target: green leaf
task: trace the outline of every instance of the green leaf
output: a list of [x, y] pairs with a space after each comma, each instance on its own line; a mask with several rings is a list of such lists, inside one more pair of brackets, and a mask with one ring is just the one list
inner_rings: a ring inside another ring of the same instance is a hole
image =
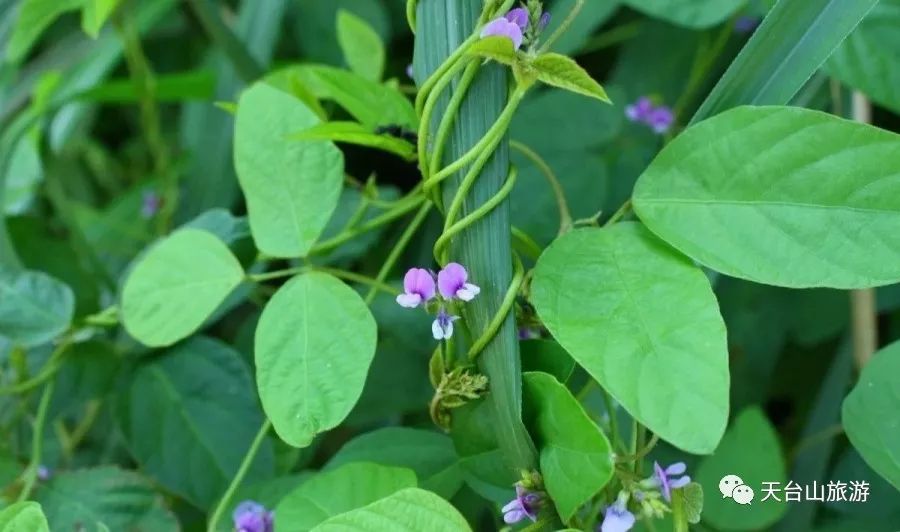
[[900, 281], [900, 234], [895, 230], [900, 220], [900, 195], [893, 194], [900, 157], [900, 136], [867, 125], [800, 108], [770, 107], [742, 107], [722, 114], [690, 128], [667, 146], [638, 180], [634, 193], [634, 210], [654, 233], [702, 264], [723, 273], [761, 283], [790, 287], [864, 288]]
[[83, 31], [93, 38], [97, 38], [104, 24], [109, 18], [121, 2], [123, 0], [83, 0], [84, 4], [82, 14], [82, 27]]
[[337, 39], [343, 52], [345, 61], [352, 71], [366, 79], [377, 82], [381, 80], [384, 72], [386, 53], [380, 36], [365, 20], [344, 9], [339, 9], [337, 16]]
[[0, 266], [0, 337], [6, 337], [14, 343], [27, 347], [36, 346], [50, 341], [68, 329], [74, 313], [74, 294], [67, 285], [41, 272], [31, 271], [14, 272], [7, 268]]
[[488, 36], [480, 39], [472, 44], [468, 49], [467, 54], [490, 59], [509, 66], [515, 65], [517, 61], [517, 54], [513, 42], [510, 38], [503, 36]]
[[520, 349], [522, 360], [522, 367], [524, 372], [541, 372], [549, 374], [556, 378], [560, 383], [566, 383], [575, 369], [575, 362], [572, 358], [558, 343], [551, 340], [538, 339], [521, 342]]
[[0, 532], [49, 532], [49, 526], [46, 518], [43, 513], [40, 505], [34, 502], [24, 501], [10, 505], [0, 511]]
[[288, 139], [288, 135], [301, 129], [319, 124], [319, 119], [301, 101], [261, 81], [255, 84], [241, 95], [236, 119], [234, 152], [235, 166], [241, 187], [246, 197], [250, 225], [255, 242], [261, 251], [273, 257], [304, 257], [320, 235], [336, 206], [343, 182], [343, 155], [333, 143], [324, 141], [295, 142]]
[[415, 159], [416, 149], [415, 145], [406, 140], [386, 134], [378, 134], [356, 122], [337, 121], [319, 124], [290, 136], [291, 140], [301, 141], [324, 140], [353, 144], [373, 148], [392, 153], [410, 161]]
[[849, 440], [871, 468], [888, 481], [896, 488], [900, 490], [900, 426], [897, 422], [897, 413], [900, 408], [900, 382], [897, 378], [900, 373], [900, 342], [896, 342], [878, 351], [863, 369], [859, 381], [844, 401], [842, 409], [842, 422]]
[[211, 233], [198, 229], [186, 228], [178, 231], [153, 246], [136, 264], [122, 288], [121, 305], [124, 326], [132, 336], [146, 345], [155, 347], [171, 345], [195, 332], [243, 279], [243, 269], [226, 245]]
[[589, 97], [608, 103], [612, 103], [601, 85], [594, 80], [585, 70], [569, 57], [554, 53], [548, 53], [538, 56], [529, 64], [536, 72], [538, 80], [546, 84]]
[[865, 93], [870, 99], [900, 114], [900, 95], [896, 89], [900, 84], [900, 37], [895, 30], [900, 26], [900, 0], [881, 0], [830, 57], [825, 68], [830, 74], [846, 84]]
[[[396, 89], [387, 85], [375, 82], [348, 71], [324, 65], [301, 65], [282, 69], [268, 76], [267, 81], [279, 87], [290, 87], [298, 83], [319, 99], [334, 101], [360, 123], [373, 130], [379, 126], [398, 125], [414, 130], [418, 127], [418, 118], [412, 103]], [[299, 130], [305, 124], [295, 124], [291, 132]]]
[[463, 480], [458, 458], [452, 442], [448, 436], [433, 431], [403, 427], [387, 427], [359, 436], [342, 447], [327, 464], [326, 469], [331, 469], [351, 462], [370, 462], [388, 466], [405, 467], [414, 471], [419, 481], [420, 486], [436, 493], [449, 500], [460, 488]]
[[279, 532], [301, 532], [311, 530], [330, 518], [362, 507], [391, 495], [406, 488], [416, 487], [416, 476], [410, 469], [390, 467], [368, 463], [350, 463], [338, 468], [315, 475], [283, 498], [275, 510], [277, 516]]
[[704, 492], [702, 486], [696, 482], [692, 482], [683, 488], [675, 490], [672, 494], [673, 499], [676, 498], [680, 499], [686, 521], [691, 524], [697, 524], [700, 522], [704, 503]]
[[773, 8], [709, 95], [691, 120], [692, 124], [719, 113], [740, 105], [786, 105], [836, 48], [879, 0], [860, 0], [849, 2], [842, 0], [824, 0], [812, 2], [808, 0], [781, 0]]
[[255, 349], [258, 387], [263, 406], [279, 436], [286, 442], [297, 447], [307, 446], [317, 434], [337, 426], [348, 414], [360, 396], [376, 348], [376, 327], [374, 319], [358, 293], [334, 277], [320, 273], [310, 273], [292, 279], [278, 290], [265, 307], [256, 330]]
[[[109, 531], [132, 530], [178, 530], [178, 524], [162, 505], [162, 497], [154, 492], [152, 483], [136, 473], [109, 466], [58, 473], [37, 492], [36, 500], [42, 505], [52, 531], [84, 530], [93, 532], [103, 530], [104, 525]], [[140, 523], [151, 521], [169, 521], [169, 527], [139, 527]]]
[[226, 244], [230, 245], [241, 239], [250, 237], [249, 227], [246, 218], [242, 217], [236, 217], [226, 210], [220, 208], [216, 208], [203, 212], [195, 218], [184, 225], [185, 228], [191, 228], [203, 230], [213, 234]]
[[[765, 529], [779, 520], [788, 509], [784, 502], [778, 502], [771, 498], [764, 502], [766, 482], [779, 483], [778, 487], [784, 488], [786, 480], [785, 463], [776, 431], [759, 407], [750, 407], [739, 413], [732, 423], [714, 454], [703, 461], [697, 470], [696, 481], [711, 495], [705, 499], [703, 509], [703, 520], [717, 528], [731, 530], [756, 530]], [[727, 475], [736, 475], [755, 492], [751, 504], [743, 505], [724, 495], [720, 489], [720, 481]], [[780, 493], [779, 498], [784, 500], [784, 495]]]
[[709, 28], [725, 21], [744, 5], [748, 0], [621, 0], [627, 5], [650, 16], [658, 18], [682, 26], [695, 29]]
[[614, 465], [613, 454], [608, 439], [590, 418], [569, 390], [548, 373], [524, 373], [524, 418], [531, 429], [540, 450], [540, 468], [547, 490], [564, 522], [568, 522], [580, 507], [600, 491], [612, 477]]
[[[160, 102], [177, 102], [191, 100], [208, 100], [214, 97], [216, 80], [212, 71], [206, 70], [197, 70], [180, 73], [161, 75], [154, 77], [154, 98]], [[78, 99], [92, 102], [113, 103], [135, 103], [140, 101], [138, 91], [132, 79], [118, 79], [104, 82], [89, 89], [79, 95]]]
[[6, 47], [6, 57], [10, 62], [19, 63], [29, 52], [44, 31], [58, 18], [65, 13], [80, 8], [84, 0], [22, 0], [19, 5], [18, 17]]
[[[133, 375], [120, 410], [120, 425], [131, 452], [145, 471], [169, 490], [180, 495], [201, 508], [208, 508], [225, 491], [263, 422], [263, 418], [254, 393], [251, 376], [239, 353], [217, 340], [204, 337], [195, 337], [138, 366]], [[250, 480], [271, 474], [273, 466], [272, 448], [265, 444], [250, 471]]]
[[314, 528], [314, 532], [418, 532], [422, 531], [435, 532], [467, 532], [472, 531], [465, 518], [448, 502], [436, 495], [418, 488], [407, 488], [366, 506], [332, 518]]
[[32, 135], [28, 135], [20, 139], [16, 144], [11, 155], [5, 178], [5, 191], [2, 204], [0, 204], [0, 211], [8, 215], [23, 214], [30, 208], [34, 200], [39, 184], [43, 178], [44, 170], [40, 155], [40, 137]]
[[578, 230], [561, 237], [544, 252], [535, 268], [532, 290], [532, 302], [546, 327], [579, 364], [594, 378], [634, 417], [663, 439], [686, 451], [697, 454], [711, 453], [724, 433], [728, 412], [728, 373], [725, 328], [709, 283], [702, 271], [689, 260], [664, 244], [638, 223], [620, 223], [608, 228]]
[[495, 430], [491, 404], [484, 400], [479, 400], [454, 410], [450, 434], [460, 461], [467, 485], [484, 498], [497, 502], [510, 500], [514, 483], [521, 479], [521, 473], [510, 464], [502, 449]]
[[[384, 0], [377, 0], [360, 2], [359, 0], [330, 0], [325, 2], [315, 1], [302, 4], [302, 16], [290, 16], [293, 31], [291, 31], [304, 60], [339, 65], [344, 57], [334, 28], [338, 11], [345, 10], [359, 17], [377, 32], [383, 42], [390, 42], [392, 35], [392, 21]], [[404, 21], [401, 29], [407, 29]]]

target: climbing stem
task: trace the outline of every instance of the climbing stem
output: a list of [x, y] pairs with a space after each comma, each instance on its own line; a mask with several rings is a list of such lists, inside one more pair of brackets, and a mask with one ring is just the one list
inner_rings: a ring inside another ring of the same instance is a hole
[[[400, 237], [391, 250], [381, 267], [375, 278], [375, 282], [380, 283], [384, 282], [397, 262], [400, 256], [406, 248], [409, 242], [426, 218], [432, 207], [431, 203], [424, 203], [416, 214], [404, 230]], [[367, 304], [371, 304], [380, 288], [372, 284], [367, 294], [365, 300]]]
[[50, 380], [45, 387], [41, 396], [33, 427], [32, 435], [31, 456], [28, 468], [24, 474], [24, 486], [18, 497], [17, 502], [21, 502], [27, 500], [30, 496], [38, 477], [38, 471], [42, 461], [43, 440], [44, 430], [50, 402], [55, 386], [55, 380]]
[[562, 235], [573, 227], [573, 219], [566, 199], [564, 190], [561, 183], [553, 171], [543, 158], [525, 144], [514, 140], [510, 141], [510, 147], [519, 152], [533, 163], [547, 180], [550, 185], [556, 200], [560, 220], [558, 234]]
[[228, 487], [225, 493], [216, 506], [209, 519], [207, 532], [215, 532], [223, 513], [227, 510], [236, 491], [240, 486], [246, 474], [253, 462], [267, 434], [271, 427], [271, 422], [266, 419], [251, 444], [241, 463], [237, 472]]

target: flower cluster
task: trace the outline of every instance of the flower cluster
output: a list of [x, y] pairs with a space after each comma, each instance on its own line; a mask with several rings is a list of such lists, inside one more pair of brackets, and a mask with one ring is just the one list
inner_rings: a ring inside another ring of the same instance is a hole
[[[529, 44], [533, 43], [550, 22], [550, 12], [541, 12], [539, 7], [532, 11], [523, 7], [511, 9], [505, 16], [496, 18], [485, 25], [480, 34], [481, 38], [493, 36], [501, 36], [509, 38], [513, 43], [515, 50], [521, 49], [523, 43]], [[536, 25], [532, 21], [534, 17], [538, 18]]]
[[630, 121], [644, 124], [648, 126], [657, 134], [664, 134], [668, 132], [674, 123], [675, 119], [675, 115], [671, 109], [664, 105], [655, 106], [649, 97], [642, 97], [635, 103], [627, 106], [625, 112], [626, 116]]
[[685, 475], [687, 467], [683, 462], [674, 463], [664, 468], [654, 461], [654, 470], [653, 474], [635, 485], [633, 493], [624, 490], [620, 492], [615, 502], [607, 507], [604, 511], [602, 524], [598, 527], [598, 532], [628, 532], [634, 525], [637, 518], [628, 508], [628, 503], [632, 496], [634, 501], [640, 508], [640, 513], [646, 517], [662, 517], [671, 502], [673, 490], [683, 488], [691, 482], [690, 476]]
[[459, 317], [448, 313], [447, 308], [455, 300], [466, 302], [471, 301], [480, 293], [480, 289], [477, 285], [468, 282], [468, 272], [463, 266], [457, 263], [448, 263], [436, 276], [428, 270], [420, 268], [411, 268], [404, 277], [404, 293], [397, 296], [396, 302], [405, 308], [415, 308], [421, 306], [428, 308], [429, 303], [438, 298], [438, 303], [436, 317], [432, 324], [432, 332], [435, 340], [443, 340], [451, 338], [453, 333], [453, 324]]
[[262, 505], [254, 501], [249, 501], [240, 502], [233, 512], [233, 521], [236, 532], [274, 532], [274, 512], [269, 511]]

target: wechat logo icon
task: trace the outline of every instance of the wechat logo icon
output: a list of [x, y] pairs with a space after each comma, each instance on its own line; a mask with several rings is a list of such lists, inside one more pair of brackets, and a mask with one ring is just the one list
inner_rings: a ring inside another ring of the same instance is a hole
[[750, 505], [754, 497], [754, 492], [752, 488], [745, 484], [743, 480], [737, 475], [730, 474], [723, 477], [719, 483], [719, 488], [724, 498], [731, 498], [737, 503], [743, 505]]

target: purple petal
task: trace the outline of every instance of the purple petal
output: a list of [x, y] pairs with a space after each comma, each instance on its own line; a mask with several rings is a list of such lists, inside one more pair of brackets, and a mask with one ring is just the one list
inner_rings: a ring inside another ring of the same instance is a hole
[[514, 510], [504, 514], [504, 522], [508, 524], [514, 524], [526, 518], [527, 514], [522, 510]]
[[521, 504], [518, 499], [514, 499], [505, 505], [500, 511], [505, 514], [514, 510], [521, 510]]
[[675, 476], [679, 475], [684, 474], [687, 468], [686, 464], [683, 462], [677, 462], [668, 466], [665, 470], [665, 474], [671, 476]]
[[527, 29], [529, 25], [529, 12], [524, 8], [521, 7], [510, 10], [505, 17], [508, 21], [517, 24], [522, 31]]
[[466, 283], [468, 275], [464, 267], [457, 263], [448, 263], [438, 274], [438, 288], [442, 296], [447, 299], [451, 299], [457, 295], [457, 291], [464, 287]]
[[551, 13], [549, 12], [544, 12], [541, 17], [539, 23], [539, 30], [542, 31], [548, 26], [551, 20]]
[[674, 122], [674, 113], [668, 108], [664, 106], [660, 106], [652, 111], [647, 118], [648, 123], [657, 134], [662, 134], [667, 132]]
[[465, 283], [462, 288], [457, 290], [456, 295], [459, 299], [466, 302], [470, 301], [476, 297], [480, 292], [480, 288], [473, 284], [469, 283]]
[[480, 35], [483, 38], [491, 36], [501, 36], [506, 37], [512, 40], [515, 49], [520, 49], [524, 36], [522, 30], [519, 25], [506, 19], [507, 18], [501, 17], [490, 22], [484, 27]]
[[636, 520], [634, 515], [624, 507], [624, 505], [618, 502], [608, 507], [605, 512], [604, 519], [600, 528], [600, 532], [628, 532], [634, 525]]
[[433, 278], [428, 270], [417, 268], [411, 268], [404, 277], [404, 291], [408, 294], [418, 294], [423, 301], [427, 301], [434, 297], [435, 293], [435, 283]]
[[416, 308], [422, 301], [422, 297], [418, 294], [413, 294], [405, 293], [397, 296], [396, 300], [399, 305], [406, 308]]
[[675, 479], [670, 480], [669, 485], [671, 489], [677, 489], [682, 488], [687, 485], [691, 482], [691, 478], [686, 475]]

